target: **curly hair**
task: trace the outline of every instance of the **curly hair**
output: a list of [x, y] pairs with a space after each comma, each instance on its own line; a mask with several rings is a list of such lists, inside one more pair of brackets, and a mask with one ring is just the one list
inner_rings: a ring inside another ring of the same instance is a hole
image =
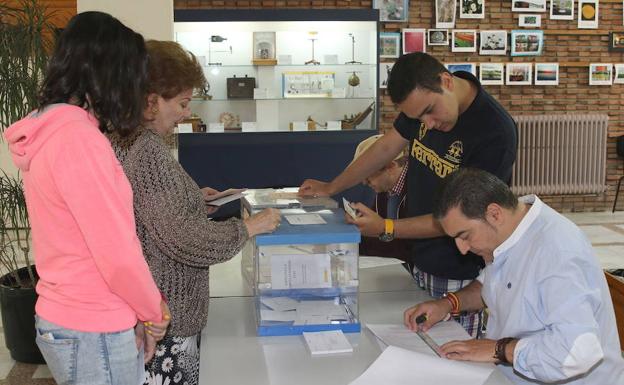
[[148, 40], [146, 44], [149, 59], [148, 70], [148, 77], [147, 94], [155, 94], [159, 95], [165, 99], [170, 99], [189, 89], [196, 88], [204, 88], [207, 82], [201, 66], [194, 55], [190, 52], [186, 50], [178, 43], [170, 41], [166, 41]]
[[81, 13], [72, 18], [60, 36], [49, 63], [39, 96], [39, 111], [43, 110], [46, 106], [56, 103], [70, 103], [92, 111], [99, 122], [99, 129], [103, 132], [117, 132], [123, 136], [130, 134], [138, 127], [143, 118], [147, 73], [147, 55], [143, 37], [109, 14], [94, 11]]

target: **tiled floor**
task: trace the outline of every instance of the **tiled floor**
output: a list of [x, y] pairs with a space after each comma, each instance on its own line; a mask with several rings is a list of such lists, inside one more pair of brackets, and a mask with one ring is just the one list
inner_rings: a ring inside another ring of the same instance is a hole
[[[577, 224], [587, 235], [594, 246], [597, 256], [603, 268], [607, 269], [616, 268], [624, 268], [624, 212], [617, 212], [613, 214], [609, 212], [599, 213], [571, 213], [565, 215]], [[51, 378], [50, 373], [45, 365], [34, 365], [18, 363], [11, 359], [4, 345], [4, 338], [0, 332], [0, 385], [50, 385], [55, 383]]]

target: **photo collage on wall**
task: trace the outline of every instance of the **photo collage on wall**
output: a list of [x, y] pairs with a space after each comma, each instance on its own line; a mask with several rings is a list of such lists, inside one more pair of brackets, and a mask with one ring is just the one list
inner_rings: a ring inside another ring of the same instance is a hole
[[[510, 0], [512, 12], [518, 12], [518, 26], [524, 29], [510, 30], [455, 29], [456, 19], [484, 19], [487, 7], [487, 0], [434, 0], [434, 28], [403, 28], [398, 32], [381, 32], [379, 41], [380, 59], [396, 59], [402, 54], [417, 52], [427, 52], [427, 46], [448, 46], [451, 52], [464, 53], [476, 53], [483, 56], [542, 56], [545, 49], [544, 31], [540, 29], [543, 24], [542, 13], [547, 13], [543, 19], [576, 21], [578, 29], [597, 29], [599, 25], [599, 0]], [[523, 63], [483, 62], [481, 63], [446, 63], [447, 67], [455, 69], [468, 70], [476, 75], [479, 66], [478, 74], [482, 83], [488, 85], [559, 85], [560, 69], [558, 63], [521, 62]], [[595, 63], [589, 66], [589, 85], [624, 84], [624, 64]], [[373, 0], [373, 7], [380, 9], [380, 22], [409, 22], [410, 0]], [[609, 33], [609, 51], [624, 51], [624, 32], [613, 31]], [[380, 87], [385, 88], [385, 82], [382, 77], [390, 72], [381, 69], [391, 68], [393, 63], [381, 62], [380, 67]], [[621, 20], [624, 26], [624, 10]]]

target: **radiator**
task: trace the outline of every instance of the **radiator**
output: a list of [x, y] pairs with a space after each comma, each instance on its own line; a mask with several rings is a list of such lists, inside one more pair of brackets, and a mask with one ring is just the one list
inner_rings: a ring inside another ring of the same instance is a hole
[[588, 114], [586, 115], [556, 115], [518, 116], [514, 117], [518, 126], [518, 149], [517, 158], [513, 168], [512, 187], [513, 192], [518, 195], [533, 194], [551, 195], [600, 193], [605, 190], [606, 170], [606, 151], [608, 115], [598, 114]]

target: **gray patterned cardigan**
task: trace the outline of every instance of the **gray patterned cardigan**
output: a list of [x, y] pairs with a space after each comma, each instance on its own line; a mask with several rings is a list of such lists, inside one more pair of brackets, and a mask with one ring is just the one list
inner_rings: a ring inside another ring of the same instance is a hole
[[118, 158], [132, 186], [137, 233], [147, 262], [157, 285], [167, 298], [172, 317], [168, 335], [184, 337], [199, 333], [206, 324], [208, 312], [209, 294], [209, 266], [231, 259], [241, 249], [248, 237], [245, 225], [238, 219], [216, 222], [209, 220], [206, 210], [206, 205], [199, 187], [175, 160], [161, 137], [145, 128], [127, 138], [120, 138], [114, 135], [109, 137]]

